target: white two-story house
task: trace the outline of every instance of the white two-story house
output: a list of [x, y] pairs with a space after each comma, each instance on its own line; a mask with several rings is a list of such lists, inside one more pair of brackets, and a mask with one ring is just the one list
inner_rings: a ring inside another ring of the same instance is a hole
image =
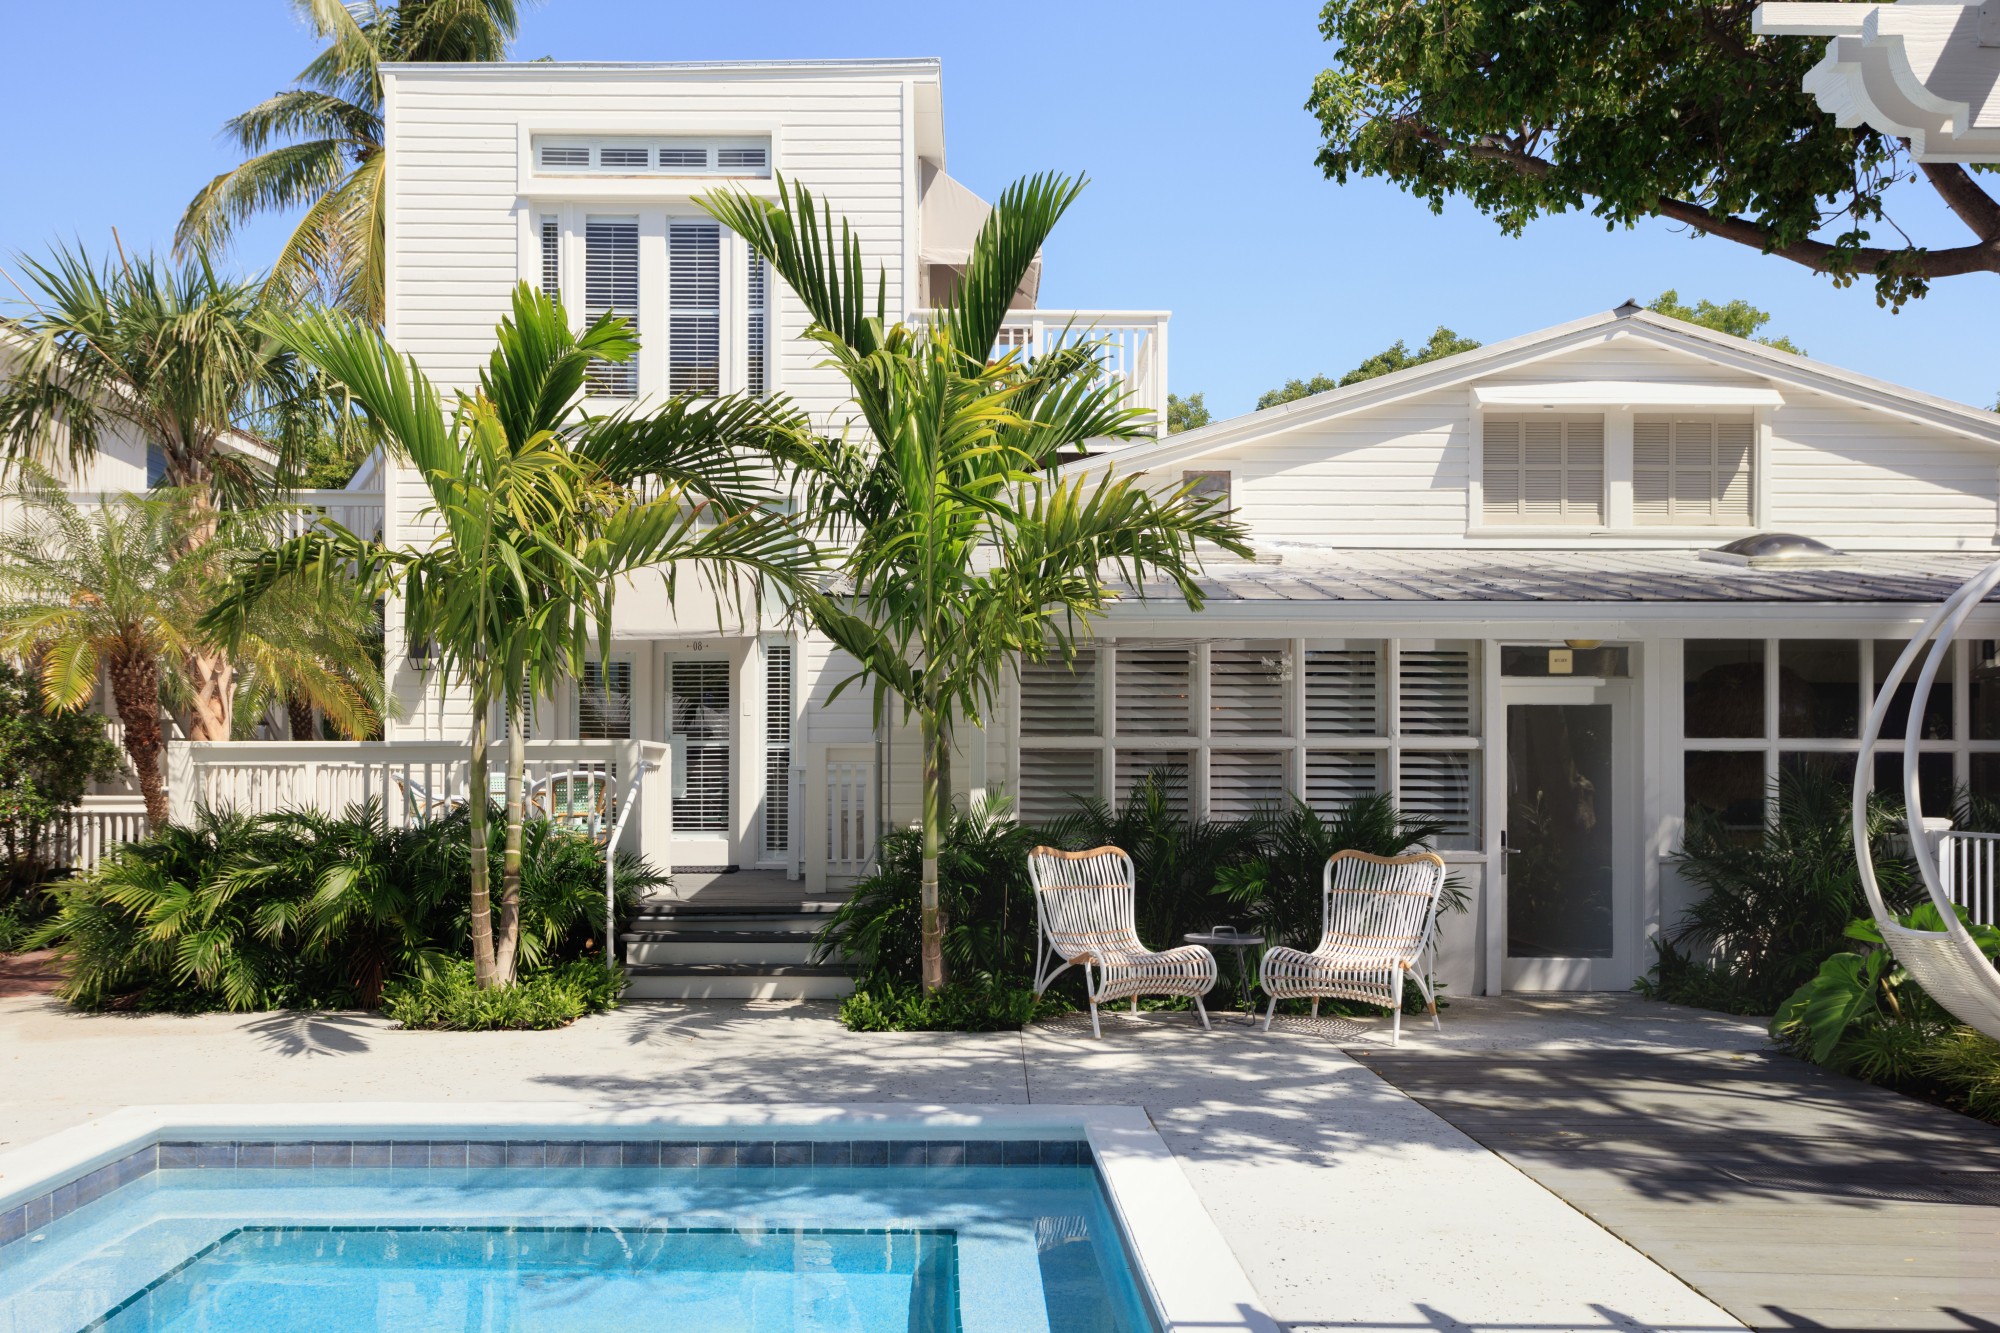
[[[1079, 796], [1116, 800], [1146, 771], [1172, 769], [1192, 813], [1225, 818], [1295, 796], [1324, 810], [1376, 789], [1445, 828], [1439, 842], [1474, 904], [1444, 926], [1444, 975], [1454, 993], [1628, 987], [1686, 898], [1670, 859], [1691, 806], [1754, 826], [1774, 777], [1791, 766], [1851, 764], [1875, 673], [1931, 603], [1994, 553], [2000, 532], [2000, 417], [1626, 307], [1281, 407], [1105, 452], [1072, 464], [1224, 489], [1257, 548], [1256, 560], [1211, 559], [1200, 613], [1167, 598], [1121, 597], [1074, 668], [1030, 667], [985, 733], [965, 736], [955, 774], [965, 798], [1005, 790], [1029, 820], [1063, 814]], [[593, 407], [608, 409], [679, 393], [784, 394], [834, 430], [850, 417], [842, 383], [805, 341], [799, 303], [693, 200], [718, 185], [774, 193], [776, 173], [804, 182], [850, 223], [885, 278], [891, 318], [913, 319], [952, 283], [985, 207], [947, 175], [940, 68], [933, 60], [720, 64], [522, 64], [387, 67], [388, 335], [446, 389], [471, 387], [516, 282], [555, 291], [579, 321], [613, 310], [637, 324], [640, 358], [592, 378]], [[632, 838], [677, 869], [760, 868], [817, 892], [864, 870], [879, 826], [915, 815], [915, 744], [896, 720], [875, 726], [866, 690], [827, 698], [849, 666], [810, 631], [767, 610], [720, 618], [700, 595], [673, 604], [643, 581], [621, 595], [612, 654], [533, 719], [537, 755], [659, 756]], [[1929, 791], [2000, 794], [2000, 619], [1985, 619], [1958, 650], [1950, 682], [1920, 718]], [[1042, 311], [1027, 290], [1005, 339], [1032, 351], [1073, 320], [1111, 336], [1114, 362], [1138, 404], [1165, 416], [1167, 316], [1156, 312]], [[387, 732], [392, 747], [463, 746], [468, 706], [400, 636], [392, 606], [387, 661], [404, 714]], [[178, 771], [204, 793], [330, 793], [325, 771], [351, 761], [322, 746], [312, 781], [248, 782], [242, 772], [301, 760], [231, 748], [190, 757]], [[382, 485], [387, 538], [421, 542], [425, 493], [414, 474], [388, 469]]]

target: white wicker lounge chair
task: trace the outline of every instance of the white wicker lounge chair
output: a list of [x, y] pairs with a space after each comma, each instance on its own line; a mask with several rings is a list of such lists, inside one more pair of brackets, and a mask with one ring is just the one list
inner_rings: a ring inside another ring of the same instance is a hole
[[1427, 1001], [1433, 1024], [1441, 1031], [1431, 977], [1437, 909], [1446, 873], [1443, 860], [1429, 852], [1387, 858], [1345, 849], [1328, 859], [1323, 881], [1323, 936], [1312, 953], [1281, 946], [1266, 951], [1260, 969], [1260, 985], [1270, 998], [1264, 1025], [1269, 1032], [1278, 999], [1311, 997], [1315, 1017], [1321, 998], [1342, 998], [1390, 1006], [1392, 1013], [1392, 1044], [1399, 1044], [1404, 978], [1413, 979]]
[[606, 841], [611, 825], [611, 806], [614, 799], [610, 776], [602, 771], [573, 770], [551, 775], [533, 784], [527, 796], [526, 807], [530, 815], [544, 817], [561, 828], [586, 835], [601, 845]]
[[1129, 998], [1136, 1015], [1140, 995], [1187, 996], [1193, 1000], [1205, 1030], [1210, 1024], [1201, 998], [1216, 984], [1217, 964], [1209, 950], [1192, 944], [1155, 953], [1144, 948], [1135, 929], [1135, 871], [1130, 856], [1114, 846], [1073, 853], [1040, 846], [1027, 859], [1036, 897], [1039, 935], [1036, 986], [1038, 999], [1058, 974], [1072, 966], [1083, 966], [1094, 1036], [1101, 1037], [1098, 1005]]

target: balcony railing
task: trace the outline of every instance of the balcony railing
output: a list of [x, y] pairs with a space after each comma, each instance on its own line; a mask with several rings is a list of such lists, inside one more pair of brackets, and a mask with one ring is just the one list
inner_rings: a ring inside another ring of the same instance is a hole
[[1127, 396], [1127, 405], [1151, 413], [1153, 433], [1165, 436], [1168, 392], [1167, 363], [1167, 331], [1170, 313], [1162, 311], [1058, 310], [1013, 310], [1006, 316], [993, 352], [998, 356], [1014, 350], [1032, 359], [1088, 340], [1101, 343], [1100, 359], [1106, 371], [1122, 380]]

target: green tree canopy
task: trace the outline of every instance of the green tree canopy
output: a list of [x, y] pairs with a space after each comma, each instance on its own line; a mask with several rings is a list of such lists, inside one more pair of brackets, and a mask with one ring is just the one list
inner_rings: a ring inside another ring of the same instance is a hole
[[1721, 304], [1702, 298], [1691, 307], [1680, 301], [1677, 289], [1668, 289], [1646, 306], [1650, 311], [1798, 355], [1805, 355], [1805, 351], [1785, 336], [1769, 337], [1756, 336], [1772, 316], [1741, 298]]
[[[1324, 135], [1318, 163], [1330, 179], [1383, 176], [1441, 211], [1452, 195], [1467, 199], [1513, 235], [1539, 216], [1587, 209], [1613, 227], [1657, 216], [1788, 259], [1846, 283], [1872, 278], [1879, 302], [1893, 306], [1923, 294], [1936, 277], [2000, 270], [2000, 205], [1964, 165], [1912, 162], [1903, 143], [1866, 127], [1840, 128], [1800, 87], [1824, 48], [1818, 39], [1755, 37], [1749, 29], [1754, 0], [1561, 0], [1525, 7], [1502, 0], [1329, 0], [1321, 14], [1321, 31], [1336, 47], [1333, 66], [1317, 77], [1307, 103]], [[1918, 219], [1890, 217], [1891, 185], [1925, 183], [1974, 236], [1967, 242], [1921, 237]]]
[[1197, 392], [1184, 397], [1169, 393], [1167, 418], [1169, 434], [1200, 428], [1211, 424], [1212, 414], [1206, 406], [1204, 393]]
[[1292, 379], [1279, 388], [1267, 392], [1259, 398], [1255, 409], [1262, 410], [1333, 389], [1356, 383], [1481, 347], [1480, 341], [1461, 336], [1441, 324], [1423, 346], [1413, 351], [1400, 339], [1368, 358], [1336, 380], [1325, 375], [1316, 375], [1309, 380]]

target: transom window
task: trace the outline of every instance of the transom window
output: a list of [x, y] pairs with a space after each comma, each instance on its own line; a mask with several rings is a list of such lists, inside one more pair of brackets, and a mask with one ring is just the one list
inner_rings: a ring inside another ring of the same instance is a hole
[[1483, 516], [1487, 523], [1534, 525], [1603, 525], [1605, 521], [1605, 430], [1602, 416], [1576, 417], [1535, 414], [1515, 417], [1487, 416], [1483, 428]]
[[538, 171], [551, 174], [583, 174], [764, 177], [771, 175], [771, 151], [769, 138], [747, 137], [725, 138], [590, 138], [550, 137], [535, 140], [535, 164]]
[[1239, 819], [1297, 796], [1323, 814], [1333, 814], [1358, 797], [1387, 791], [1406, 815], [1443, 822], [1442, 848], [1474, 848], [1479, 840], [1479, 732], [1477, 646], [1467, 641], [1279, 640], [1125, 640], [1081, 649], [1074, 663], [1023, 663], [1018, 694], [1019, 815], [1027, 823], [1044, 823], [1074, 812], [1083, 801], [1123, 802], [1149, 774], [1161, 774], [1179, 808], [1213, 819]]

